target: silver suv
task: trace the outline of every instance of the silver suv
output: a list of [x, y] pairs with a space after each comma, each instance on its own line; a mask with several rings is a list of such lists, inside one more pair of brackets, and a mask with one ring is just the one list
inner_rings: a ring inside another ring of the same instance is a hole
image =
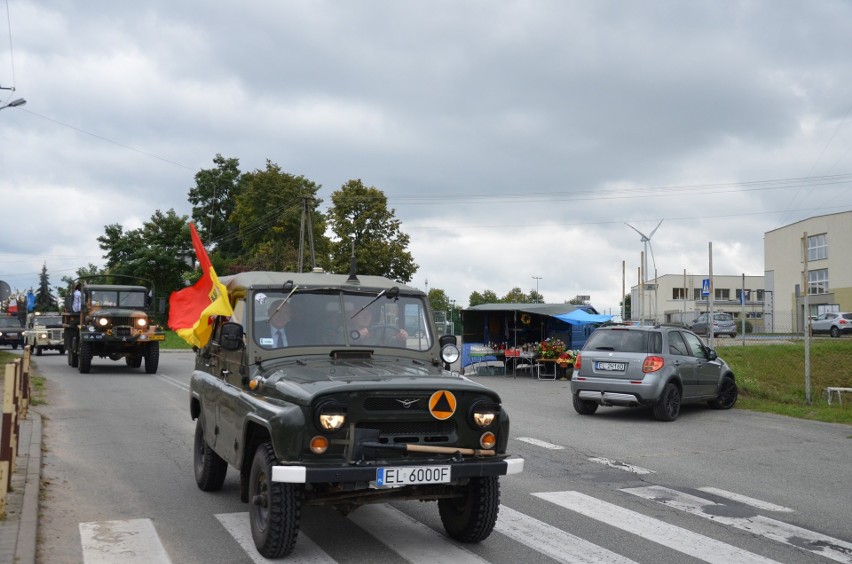
[[679, 416], [681, 404], [706, 402], [715, 409], [730, 409], [737, 402], [738, 390], [732, 369], [693, 332], [679, 325], [659, 325], [655, 326], [621, 326], [601, 327], [594, 331], [576, 359], [570, 386], [575, 410], [582, 415], [592, 415], [599, 406], [648, 406], [652, 408], [654, 417], [661, 421], [673, 421]]
[[852, 333], [852, 313], [846, 312], [826, 312], [813, 319], [811, 323], [812, 333], [815, 334], [825, 333], [830, 334], [831, 337], [838, 338], [841, 334]]
[[[732, 338], [736, 338], [736, 323], [730, 313], [724, 313], [718, 312], [713, 314], [712, 319], [712, 326], [713, 336], [717, 337], [721, 335], [726, 335]], [[697, 334], [704, 336], [709, 336], [708, 313], [703, 313], [694, 321], [690, 328]]]

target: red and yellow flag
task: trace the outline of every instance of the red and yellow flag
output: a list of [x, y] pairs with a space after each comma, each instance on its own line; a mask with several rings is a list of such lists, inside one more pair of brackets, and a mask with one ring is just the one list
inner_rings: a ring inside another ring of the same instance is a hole
[[193, 244], [203, 275], [194, 285], [172, 293], [169, 300], [170, 308], [168, 326], [189, 344], [198, 347], [204, 347], [209, 341], [212, 331], [209, 317], [219, 315], [230, 316], [234, 313], [229, 301], [226, 288], [219, 280], [197, 233], [194, 224], [189, 223]]

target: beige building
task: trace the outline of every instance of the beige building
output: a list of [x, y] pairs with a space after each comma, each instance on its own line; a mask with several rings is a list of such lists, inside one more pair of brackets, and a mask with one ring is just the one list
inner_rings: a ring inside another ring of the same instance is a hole
[[[765, 233], [764, 240], [765, 290], [773, 294], [775, 304], [774, 331], [803, 330], [805, 299], [803, 288], [807, 288], [808, 315], [815, 316], [825, 311], [852, 311], [852, 211], [848, 211], [809, 218]], [[807, 267], [805, 263], [805, 249], [807, 249]]]
[[[641, 318], [655, 322], [680, 323], [689, 324], [702, 312], [707, 311], [710, 305], [710, 295], [704, 296], [704, 280], [710, 278], [705, 274], [667, 274], [658, 277], [655, 284], [653, 280], [647, 283], [645, 293], [640, 295], [639, 285], [631, 287], [631, 309], [633, 320]], [[714, 275], [712, 286], [714, 312], [726, 312], [731, 314], [740, 328], [743, 319], [747, 320], [755, 331], [764, 331], [764, 317], [771, 317], [772, 307], [771, 299], [764, 291], [764, 276], [724, 275]], [[740, 300], [744, 292], [745, 300]]]

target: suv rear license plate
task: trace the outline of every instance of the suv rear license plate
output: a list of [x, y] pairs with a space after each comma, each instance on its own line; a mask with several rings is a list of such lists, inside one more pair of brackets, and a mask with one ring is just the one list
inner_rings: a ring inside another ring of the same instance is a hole
[[381, 467], [377, 469], [376, 482], [376, 487], [390, 487], [419, 484], [425, 484], [446, 483], [450, 482], [450, 466], [417, 466], [415, 467]]
[[626, 363], [612, 362], [595, 362], [595, 369], [601, 371], [625, 371], [626, 367]]

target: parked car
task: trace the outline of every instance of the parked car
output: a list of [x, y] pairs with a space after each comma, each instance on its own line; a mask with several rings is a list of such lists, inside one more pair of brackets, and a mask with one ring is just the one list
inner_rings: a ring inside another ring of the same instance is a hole
[[15, 349], [24, 345], [24, 329], [18, 317], [16, 316], [0, 316], [0, 345], [8, 345]]
[[[727, 313], [714, 313], [712, 322], [713, 332], [713, 336], [717, 337], [721, 335], [726, 335], [732, 338], [736, 338], [736, 324], [732, 316]], [[692, 331], [699, 335], [705, 336], [709, 336], [708, 313], [703, 313], [694, 321], [690, 327]]]
[[716, 409], [730, 409], [737, 402], [738, 390], [734, 374], [730, 367], [694, 333], [679, 325], [658, 325], [654, 326], [617, 326], [601, 327], [594, 332], [576, 358], [570, 386], [575, 410], [582, 415], [591, 415], [601, 406], [651, 406], [655, 418], [662, 421], [673, 421], [679, 416], [681, 404], [704, 402]]
[[852, 313], [848, 312], [827, 312], [821, 314], [811, 321], [812, 334], [830, 334], [831, 337], [838, 338], [841, 334], [852, 333]]

